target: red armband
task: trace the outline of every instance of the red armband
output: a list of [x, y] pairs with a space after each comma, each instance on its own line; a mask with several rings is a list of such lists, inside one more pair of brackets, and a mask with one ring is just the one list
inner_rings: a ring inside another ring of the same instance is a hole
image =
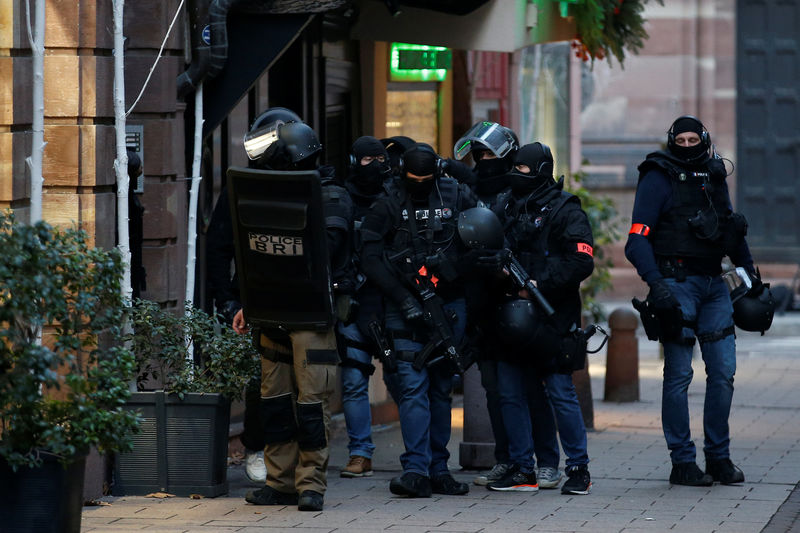
[[633, 223], [629, 232], [629, 234], [637, 234], [646, 237], [650, 234], [650, 227], [646, 225], [639, 223]]
[[593, 257], [593, 249], [589, 244], [585, 243], [577, 243], [577, 250], [579, 253], [583, 253], [587, 254], [591, 257]]

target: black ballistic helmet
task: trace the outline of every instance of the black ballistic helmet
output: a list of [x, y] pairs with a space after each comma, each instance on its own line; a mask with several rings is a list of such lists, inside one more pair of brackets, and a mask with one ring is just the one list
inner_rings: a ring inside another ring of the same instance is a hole
[[[757, 294], [750, 294], [754, 291], [747, 291], [733, 301], [733, 317], [735, 325], [741, 329], [747, 331], [763, 333], [770, 328], [773, 319], [775, 308], [775, 301], [767, 283], [765, 284]], [[731, 295], [733, 300], [734, 295], [733, 292]]]
[[316, 155], [323, 149], [317, 135], [311, 127], [304, 123], [300, 122], [292, 122], [282, 125], [279, 131], [279, 138], [284, 144], [287, 155], [291, 162], [295, 164]]
[[540, 318], [533, 302], [526, 299], [518, 298], [506, 302], [497, 306], [496, 319], [497, 332], [506, 345], [531, 348], [536, 341], [540, 326]]
[[730, 291], [730, 298], [734, 308], [733, 317], [735, 325], [743, 330], [764, 333], [771, 325], [777, 302], [769, 288], [769, 284], [761, 284], [760, 271], [749, 272], [744, 268], [740, 267], [724, 272], [723, 277]]
[[294, 112], [284, 107], [272, 107], [261, 113], [254, 121], [250, 129], [251, 132], [278, 121], [285, 123], [294, 122], [303, 122], [301, 118]]
[[461, 212], [458, 219], [458, 232], [462, 241], [468, 248], [477, 249], [498, 249], [503, 248], [504, 244], [503, 230], [501, 222], [495, 213], [490, 209], [483, 207], [474, 207]]

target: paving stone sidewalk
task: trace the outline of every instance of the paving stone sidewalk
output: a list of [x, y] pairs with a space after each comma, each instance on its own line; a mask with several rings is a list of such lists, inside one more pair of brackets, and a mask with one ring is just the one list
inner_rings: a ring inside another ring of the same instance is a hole
[[[334, 437], [325, 510], [319, 513], [298, 512], [295, 507], [262, 507], [245, 504], [243, 494], [253, 488], [245, 478], [242, 465], [229, 468], [230, 494], [221, 498], [198, 500], [184, 498], [154, 499], [139, 497], [107, 498], [111, 506], [84, 507], [82, 531], [237, 532], [320, 532], [341, 531], [442, 532], [589, 531], [599, 532], [680, 531], [684, 533], [786, 531], [799, 530], [800, 494], [794, 490], [800, 480], [800, 316], [777, 317], [774, 330], [763, 337], [739, 332], [736, 388], [731, 419], [732, 459], [743, 468], [747, 480], [742, 486], [682, 487], [668, 485], [670, 463], [660, 426], [661, 363], [657, 345], [640, 337], [640, 403], [609, 403], [602, 401], [605, 358], [604, 351], [591, 357], [590, 371], [595, 401], [595, 430], [589, 434], [590, 468], [594, 483], [590, 496], [564, 496], [555, 490], [541, 490], [537, 493], [494, 493], [473, 484], [468, 496], [435, 496], [429, 499], [403, 499], [389, 494], [388, 481], [400, 471], [398, 456], [403, 450], [398, 426], [376, 428], [375, 476], [367, 479], [341, 479], [337, 472], [347, 461], [346, 438], [339, 432]], [[705, 384], [702, 360], [695, 358], [695, 379], [690, 388], [693, 438], [702, 451], [702, 413]], [[464, 415], [455, 400], [451, 466], [456, 479], [471, 482], [476, 473], [459, 471], [457, 451], [461, 435], [459, 416]]]

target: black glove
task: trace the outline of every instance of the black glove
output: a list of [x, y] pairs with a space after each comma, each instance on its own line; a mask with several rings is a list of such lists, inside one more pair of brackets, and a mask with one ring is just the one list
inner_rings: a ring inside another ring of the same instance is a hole
[[681, 306], [670, 290], [669, 286], [664, 279], [660, 279], [653, 282], [649, 283], [650, 290], [647, 299], [653, 307], [653, 310], [659, 320], [661, 332], [660, 339], [662, 342], [675, 340], [680, 337], [683, 325], [683, 316], [681, 310]]
[[761, 280], [760, 272], [757, 268], [755, 271], [747, 270], [751, 281], [751, 287], [746, 293], [748, 297], [757, 297], [762, 293], [764, 289], [764, 285]]
[[508, 259], [508, 250], [504, 249], [497, 250], [489, 249], [485, 249], [483, 250], [479, 250], [480, 254], [477, 260], [478, 267], [488, 272], [498, 272], [503, 269]]
[[400, 303], [400, 307], [404, 314], [404, 318], [408, 321], [414, 321], [422, 318], [423, 314], [423, 310], [421, 306], [417, 300], [411, 296], [409, 296]]
[[650, 290], [647, 298], [653, 305], [656, 311], [666, 311], [681, 307], [679, 303], [672, 293], [668, 285], [664, 279], [659, 279], [650, 283], [649, 284]]

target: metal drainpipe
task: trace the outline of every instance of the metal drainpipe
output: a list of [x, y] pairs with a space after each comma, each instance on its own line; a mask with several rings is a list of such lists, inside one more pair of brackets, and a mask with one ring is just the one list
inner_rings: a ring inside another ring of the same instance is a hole
[[228, 40], [226, 23], [227, 13], [241, 0], [214, 0], [209, 8], [209, 20], [211, 35], [210, 59], [206, 75], [209, 78], [215, 78], [223, 68], [227, 59], [228, 51]]
[[[190, 20], [191, 41], [193, 52], [193, 59], [187, 70], [177, 78], [177, 90], [178, 98], [182, 99], [196, 88], [197, 84], [207, 78], [211, 79], [218, 75], [223, 68], [227, 59], [228, 51], [228, 42], [226, 22], [228, 12], [240, 0], [212, 0], [209, 5], [209, 0], [190, 0], [187, 9]], [[210, 33], [204, 39], [203, 34], [207, 27]]]

